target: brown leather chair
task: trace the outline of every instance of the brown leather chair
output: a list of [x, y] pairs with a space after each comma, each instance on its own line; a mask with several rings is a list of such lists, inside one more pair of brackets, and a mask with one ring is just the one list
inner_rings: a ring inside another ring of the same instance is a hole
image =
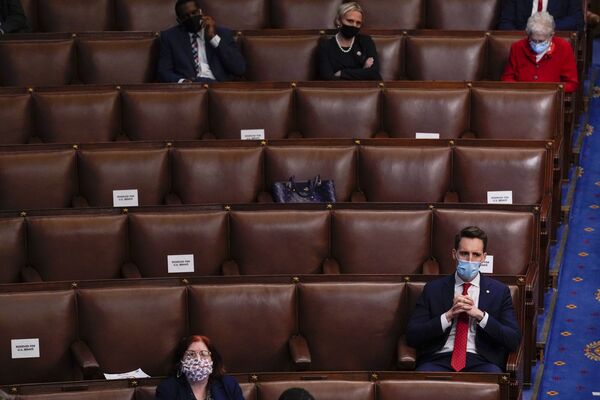
[[274, 182], [287, 181], [292, 175], [298, 180], [312, 179], [319, 174], [322, 180], [330, 179], [334, 181], [336, 201], [341, 202], [349, 201], [356, 188], [356, 175], [357, 155], [355, 150], [352, 146], [336, 147], [311, 147], [307, 146], [279, 147], [272, 146], [265, 149], [265, 165], [266, 189], [270, 192]]
[[20, 0], [24, 11], [27, 18], [27, 22], [29, 26], [33, 32], [39, 31], [38, 26], [38, 19], [37, 4], [38, 0]]
[[561, 105], [559, 97], [560, 93], [551, 89], [546, 90], [542, 89], [512, 90], [508, 88], [497, 89], [476, 87], [471, 89], [471, 130], [477, 138], [492, 139], [507, 139], [562, 140]]
[[499, 16], [500, 0], [479, 0], [474, 2], [469, 0], [427, 0], [425, 5], [427, 12], [427, 29], [450, 30], [494, 30], [497, 24]]
[[383, 129], [390, 137], [415, 138], [417, 133], [437, 133], [441, 139], [453, 139], [460, 138], [469, 128], [470, 102], [469, 88], [445, 89], [444, 88], [386, 88], [383, 92]]
[[321, 273], [323, 264], [329, 253], [329, 226], [330, 220], [328, 211], [260, 211], [256, 212], [232, 212], [230, 222], [230, 240], [231, 256], [238, 268], [240, 273], [244, 275], [301, 274], [314, 274]]
[[113, 279], [120, 278], [122, 266], [128, 261], [127, 232], [127, 215], [71, 215], [69, 216], [30, 217], [27, 220], [28, 242], [28, 266], [22, 273], [25, 281], [50, 281], [96, 279]]
[[25, 267], [27, 260], [27, 248], [26, 225], [23, 218], [7, 218], [0, 220], [0, 265], [3, 265], [0, 269], [0, 283], [13, 283], [20, 282], [20, 270]]
[[359, 177], [360, 187], [368, 202], [443, 202], [450, 187], [452, 151], [449, 147], [412, 147], [382, 146], [361, 146], [359, 150]]
[[340, 272], [344, 274], [408, 274], [437, 273], [429, 270], [431, 241], [431, 211], [381, 211], [359, 210], [337, 210], [332, 213], [331, 244], [332, 257], [338, 262]]
[[293, 131], [294, 113], [293, 90], [289, 88], [285, 89], [240, 89], [212, 88], [210, 91], [209, 102], [211, 135], [218, 139], [240, 139], [242, 129], [264, 129], [265, 139], [284, 139]]
[[316, 72], [316, 53], [319, 37], [315, 35], [269, 36], [252, 36], [244, 35], [242, 39], [242, 51], [247, 63], [246, 78], [252, 81], [305, 81], [314, 79]]
[[364, 27], [370, 29], [398, 29], [411, 30], [418, 29], [424, 26], [424, 22], [425, 0], [363, 0], [360, 3], [364, 10]]
[[247, 400], [256, 400], [257, 396], [256, 391], [256, 387], [254, 383], [246, 382], [240, 382], [240, 385], [244, 399]]
[[375, 44], [379, 61], [379, 70], [381, 78], [385, 81], [390, 81], [403, 79], [405, 73], [404, 70], [404, 40], [402, 36], [396, 35], [373, 35], [372, 38]]
[[23, 93], [4, 93], [0, 95], [0, 120], [3, 122], [0, 125], [0, 144], [22, 144], [27, 143], [32, 134], [32, 118], [31, 95]]
[[150, 376], [164, 376], [172, 371], [174, 354], [179, 340], [187, 334], [186, 291], [186, 287], [141, 287], [83, 289], [79, 290], [77, 298], [79, 330], [81, 340], [89, 349], [100, 367], [100, 373], [115, 373], [131, 371], [140, 368]]
[[113, 190], [119, 190], [138, 189], [138, 205], [160, 205], [165, 203], [166, 197], [169, 192], [169, 176], [168, 153], [167, 149], [150, 149], [134, 148], [132, 149], [81, 149], [78, 154], [78, 161], [79, 181], [81, 194], [90, 206], [98, 206], [109, 207], [113, 206]]
[[58, 400], [59, 398], [62, 400], [129, 400], [139, 399], [135, 388], [126, 388], [122, 389], [111, 389], [97, 390], [73, 392], [66, 392], [58, 394], [56, 393], [20, 395], [16, 398], [19, 400]]
[[[308, 344], [312, 370], [321, 371], [331, 370], [342, 371], [373, 370], [389, 370], [396, 369], [398, 362], [398, 350], [406, 317], [404, 309], [405, 287], [403, 283], [360, 283], [299, 283], [298, 288], [298, 309], [300, 333]], [[369, 340], [369, 345], [365, 346], [365, 340]]]
[[258, 382], [256, 385], [258, 395], [257, 400], [278, 400], [283, 392], [287, 389], [297, 387], [303, 388], [311, 393], [315, 399], [324, 400], [337, 400], [341, 399], [348, 400], [374, 400], [377, 398], [375, 384], [371, 382], [359, 382], [330, 380], [318, 381], [301, 380], [297, 381]]
[[72, 39], [59, 39], [55, 40], [0, 40], [0, 86], [41, 86], [66, 85], [75, 80], [76, 69], [75, 64], [75, 47]]
[[303, 137], [310, 138], [371, 138], [381, 131], [380, 103], [381, 93], [380, 89], [362, 89], [354, 88], [350, 89], [336, 88], [297, 88], [296, 93], [297, 117], [299, 130]]
[[119, 93], [115, 90], [68, 91], [63, 90], [55, 92], [33, 92], [33, 107], [35, 118], [35, 132], [38, 139], [44, 142], [61, 143], [102, 142], [114, 141], [120, 133], [120, 120], [121, 114], [119, 98]]
[[447, 382], [441, 381], [397, 380], [385, 380], [378, 383], [378, 400], [393, 400], [401, 398], [408, 400], [422, 400], [436, 398], [443, 398], [446, 400], [462, 400], [466, 398], [477, 400], [502, 400], [499, 384], [489, 383], [466, 382], [452, 381]]
[[87, 0], [83, 2], [68, 0], [45, 0], [41, 1], [36, 1], [37, 7], [38, 29], [43, 32], [70, 32], [93, 31], [107, 31], [114, 30], [113, 2], [110, 0]]
[[216, 20], [218, 25], [227, 27], [233, 29], [263, 29], [269, 27], [269, 0], [202, 0], [202, 8], [204, 15], [212, 16]]
[[288, 349], [289, 339], [297, 332], [296, 317], [296, 292], [293, 284], [258, 284], [247, 284], [194, 285], [189, 288], [189, 328], [191, 333], [202, 333], [211, 338], [223, 357], [224, 364], [229, 372], [260, 371], [290, 371], [293, 367]]
[[[76, 300], [74, 290], [61, 290], [59, 291], [40, 291], [16, 293], [0, 293], [0, 366], [0, 384], [10, 384], [72, 380], [81, 379], [81, 374], [70, 355], [69, 347], [77, 340]], [[40, 358], [29, 358], [13, 359], [11, 355], [12, 348], [11, 341], [17, 339], [39, 339]]]
[[301, 1], [293, 0], [275, 0], [270, 2], [270, 19], [272, 28], [301, 29], [317, 29], [334, 28], [333, 22], [336, 15], [337, 9], [343, 0], [305, 0]]
[[160, 31], [165, 30], [177, 23], [175, 13], [174, 6], [175, 2], [171, 0], [114, 0], [115, 14], [115, 23], [117, 30], [126, 31]]
[[407, 61], [406, 70], [407, 80], [440, 80], [475, 81], [483, 79], [485, 63], [485, 36], [479, 37], [432, 36], [428, 37], [410, 36], [405, 40], [406, 52], [405, 57]]
[[490, 35], [487, 41], [488, 45], [487, 56], [487, 79], [492, 80], [500, 80], [510, 53], [510, 48], [514, 42], [518, 41], [524, 37], [524, 33], [515, 34], [509, 35], [505, 33], [501, 35]]
[[87, 38], [78, 38], [77, 43], [77, 58], [79, 78], [84, 84], [98, 84], [109, 83], [122, 84], [145, 83], [154, 81], [158, 51], [158, 45], [155, 37], [147, 36], [136, 38], [118, 38], [112, 39], [107, 37]]
[[173, 192], [183, 204], [218, 203], [245, 203], [256, 202], [259, 194], [262, 189], [262, 149], [258, 147], [248, 148], [177, 148], [172, 151], [172, 172]]
[[208, 130], [208, 95], [205, 89], [184, 88], [184, 90], [154, 89], [150, 87], [146, 89], [124, 89], [121, 94], [123, 126], [123, 134], [132, 140], [199, 140]]
[[[221, 267], [224, 261], [229, 258], [228, 249], [227, 225], [228, 221], [226, 212], [184, 212], [180, 213], [170, 212], [154, 213], [130, 213], [128, 226], [129, 234], [129, 245], [132, 263], [137, 267], [141, 277], [192, 276], [222, 275]], [[194, 262], [194, 271], [189, 273], [169, 273], [168, 264], [168, 255], [183, 255], [192, 254]]]
[[65, 208], [73, 206], [73, 200], [77, 193], [76, 156], [74, 150], [43, 150], [41, 151], [5, 151], [0, 153], [0, 209], [13, 209]]

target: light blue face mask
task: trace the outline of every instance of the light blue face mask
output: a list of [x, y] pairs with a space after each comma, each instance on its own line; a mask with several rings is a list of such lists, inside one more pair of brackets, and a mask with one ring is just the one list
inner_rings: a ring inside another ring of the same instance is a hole
[[534, 42], [529, 40], [529, 44], [531, 48], [536, 54], [540, 54], [544, 52], [549, 48], [550, 44], [550, 40], [549, 40], [539, 43]]
[[481, 263], [479, 262], [474, 262], [466, 261], [458, 259], [457, 269], [457, 273], [460, 278], [465, 282], [469, 282], [475, 278], [479, 272]]

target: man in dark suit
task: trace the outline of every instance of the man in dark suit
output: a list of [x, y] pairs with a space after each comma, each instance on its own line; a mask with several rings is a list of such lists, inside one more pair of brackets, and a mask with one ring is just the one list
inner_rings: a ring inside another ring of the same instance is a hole
[[546, 11], [554, 17], [556, 31], [577, 31], [582, 32], [584, 27], [582, 4], [582, 0], [502, 0], [501, 6], [500, 19], [498, 29], [503, 30], [525, 30], [528, 18], [535, 12]]
[[196, 0], [177, 0], [175, 10], [179, 24], [161, 33], [160, 42], [160, 53], [158, 63], [158, 77], [163, 82], [203, 82], [226, 81], [230, 80], [235, 76], [243, 75], [246, 67], [245, 60], [235, 45], [232, 32], [222, 27], [217, 27], [213, 17], [204, 16]]
[[434, 280], [426, 284], [409, 320], [407, 328], [407, 343], [417, 349], [417, 370], [426, 371], [503, 372], [507, 354], [517, 348], [520, 342], [520, 333], [516, 319], [509, 288], [502, 283], [479, 273], [480, 264], [486, 258], [487, 234], [477, 227], [467, 227], [455, 236], [455, 247], [452, 251], [453, 257], [457, 262], [457, 269], [455, 274]]
[[20, 0], [0, 0], [0, 36], [8, 33], [29, 32], [30, 30], [27, 23], [27, 19], [23, 10]]

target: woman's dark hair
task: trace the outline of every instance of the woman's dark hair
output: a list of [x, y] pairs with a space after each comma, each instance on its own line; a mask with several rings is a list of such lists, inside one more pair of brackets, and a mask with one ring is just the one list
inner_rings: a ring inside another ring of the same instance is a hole
[[192, 343], [201, 341], [206, 345], [211, 354], [211, 358], [213, 362], [213, 371], [208, 379], [221, 379], [226, 372], [221, 355], [208, 337], [201, 335], [189, 335], [191, 336], [184, 337], [180, 340], [176, 350], [174, 358], [175, 362], [175, 366], [174, 375], [176, 375], [180, 369], [182, 357]]
[[279, 400], [315, 400], [313, 396], [306, 390], [302, 388], [291, 388], [284, 391], [279, 398]]

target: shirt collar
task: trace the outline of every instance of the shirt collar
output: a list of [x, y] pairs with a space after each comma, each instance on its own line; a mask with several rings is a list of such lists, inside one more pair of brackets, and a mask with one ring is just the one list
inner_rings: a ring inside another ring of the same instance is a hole
[[[200, 40], [203, 41], [204, 41], [204, 28], [201, 28], [200, 31], [197, 32], [198, 35]], [[188, 32], [188, 33], [191, 39], [192, 35], [193, 37], [193, 33]]]
[[[479, 287], [480, 287], [480, 281], [481, 275], [479, 272], [476, 277], [470, 282], [469, 282], [472, 286]], [[461, 286], [465, 283], [459, 276], [455, 271], [455, 287], [457, 286]]]

